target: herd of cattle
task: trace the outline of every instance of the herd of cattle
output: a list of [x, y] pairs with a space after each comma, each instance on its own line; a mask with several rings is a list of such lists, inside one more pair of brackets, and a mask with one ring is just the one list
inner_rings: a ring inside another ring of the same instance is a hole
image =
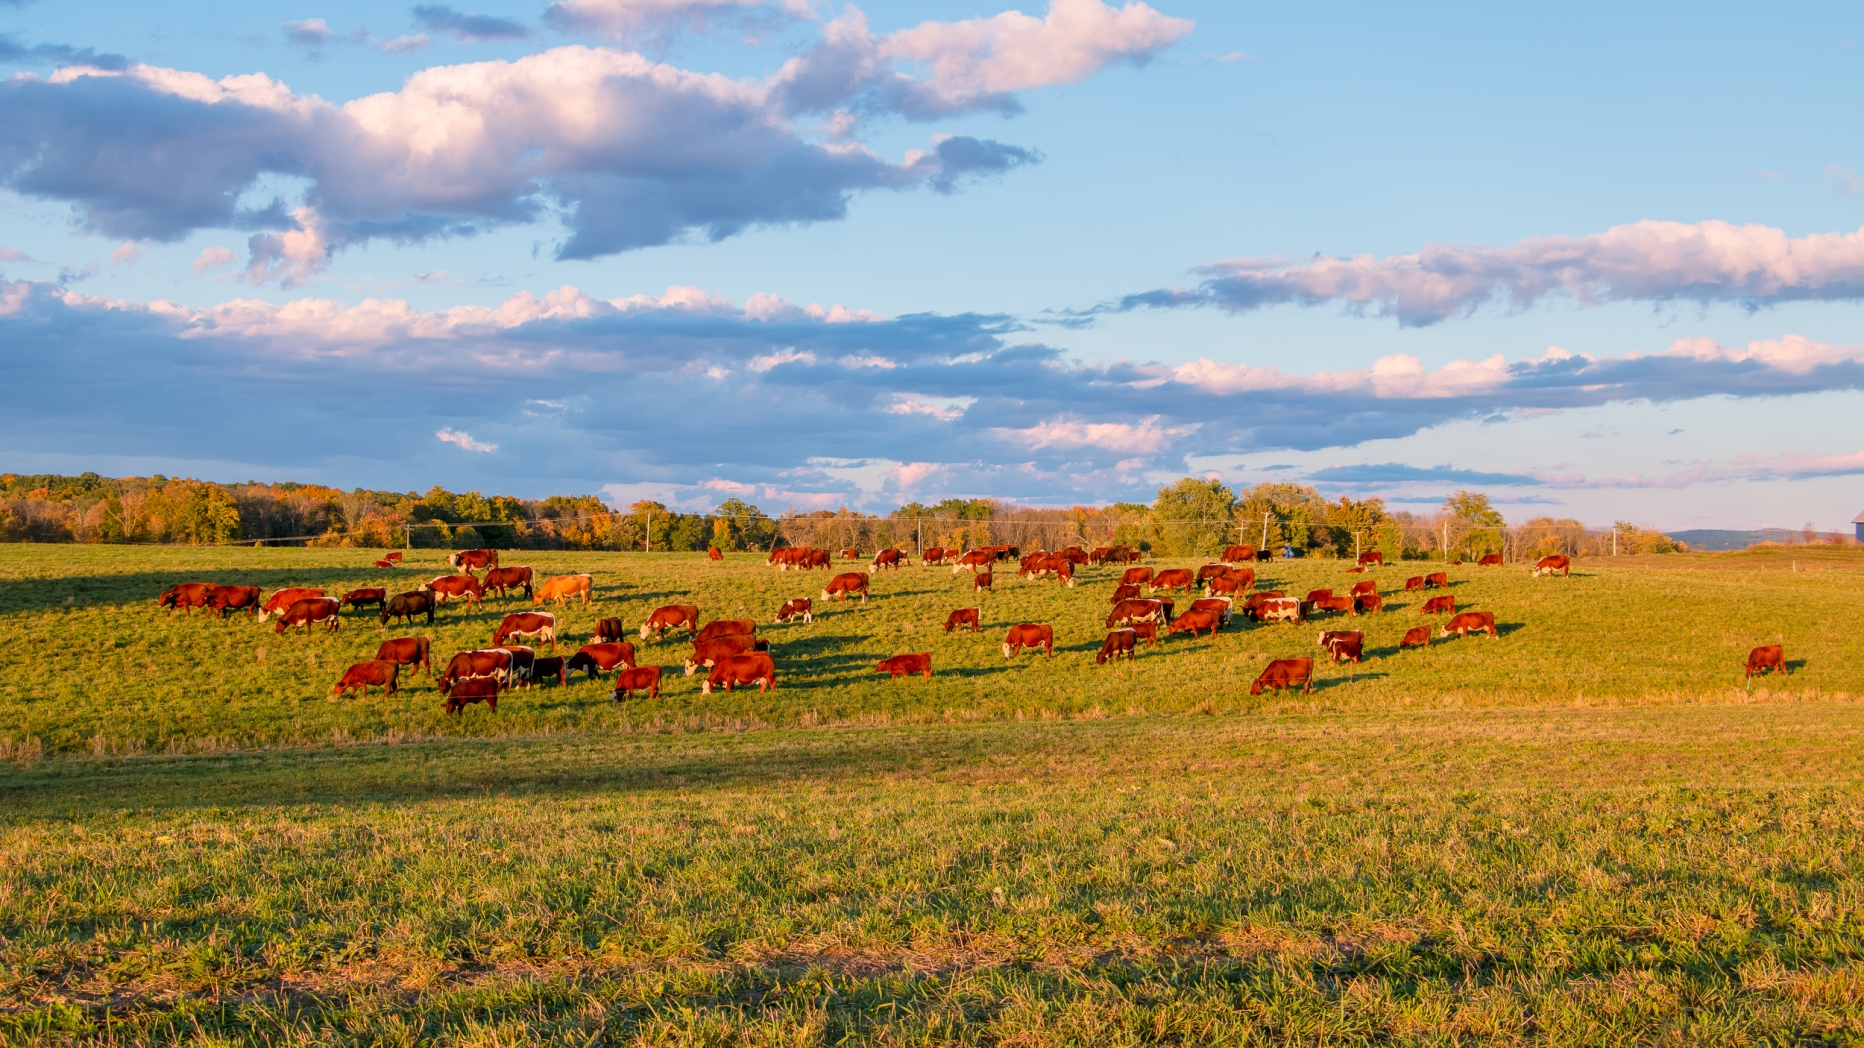
[[[621, 702], [639, 691], [658, 699], [664, 671], [660, 665], [640, 666], [620, 618], [599, 619], [592, 640], [567, 657], [557, 654], [557, 621], [552, 613], [533, 610], [504, 615], [488, 647], [457, 652], [435, 678], [428, 637], [404, 637], [385, 640], [373, 659], [349, 666], [332, 689], [336, 696], [377, 686], [394, 695], [402, 670], [425, 673], [437, 683], [449, 715], [480, 701], [495, 713], [500, 692], [553, 681], [563, 687], [578, 670], [592, 679], [613, 672], [612, 698]], [[1196, 569], [1126, 566], [1112, 595], [1096, 663], [1136, 658], [1138, 650], [1178, 633], [1214, 635], [1235, 617], [1257, 623], [1303, 623], [1330, 613], [1346, 618], [1384, 611], [1386, 599], [1372, 576], [1356, 582], [1344, 594], [1320, 588], [1297, 597], [1276, 589], [1257, 590], [1254, 561], [1268, 559], [1250, 545], [1227, 547], [1221, 559]], [[590, 574], [569, 574], [537, 580], [528, 566], [499, 567], [497, 550], [465, 550], [447, 557], [453, 573], [392, 596], [383, 588], [360, 588], [332, 598], [319, 588], [283, 588], [263, 597], [260, 587], [193, 582], [175, 584], [158, 597], [158, 609], [244, 612], [260, 623], [276, 619], [275, 632], [339, 629], [342, 609], [375, 609], [382, 625], [424, 614], [429, 624], [450, 599], [478, 605], [491, 593], [504, 598], [519, 590], [536, 606], [578, 598], [586, 608], [594, 596]], [[753, 620], [714, 620], [702, 625], [696, 605], [667, 605], [655, 609], [638, 627], [638, 640], [649, 643], [681, 629], [694, 647], [682, 665], [686, 677], [706, 669], [700, 693], [755, 684], [762, 691], [776, 688], [775, 659]], [[1130, 565], [1144, 556], [1125, 546], [1024, 553], [1013, 545], [996, 545], [967, 550], [926, 549], [920, 563], [970, 572], [970, 593], [991, 591], [998, 566], [1016, 562], [1018, 577], [1074, 586], [1077, 566]], [[1450, 589], [1448, 574], [1440, 570], [1405, 579], [1404, 591], [1425, 593], [1421, 613], [1448, 616], [1434, 637], [1500, 636], [1491, 611], [1459, 610]], [[875, 575], [911, 565], [905, 550], [882, 549], [863, 570], [834, 573], [817, 599], [867, 601]], [[1250, 694], [1313, 686], [1314, 658], [1275, 658], [1251, 684]], [[1055, 632], [1049, 623], [1017, 623], [1009, 628], [1000, 647], [1006, 659], [1030, 649], [1053, 655]], [[1365, 633], [1354, 629], [1322, 629], [1316, 643], [1334, 664], [1357, 663], [1364, 657]], [[768, 563], [781, 571], [833, 568], [828, 550], [787, 546], [769, 553]], [[876, 667], [891, 678], [933, 675], [931, 652], [896, 654]], [[1754, 648], [1746, 667], [1749, 677], [1762, 670], [1790, 672], [1780, 646]], [[781, 603], [775, 622], [813, 622], [814, 600], [796, 596]], [[981, 607], [963, 607], [949, 613], [943, 629], [982, 631]], [[1425, 624], [1406, 631], [1398, 650], [1430, 645], [1433, 629]], [[1569, 558], [1551, 555], [1537, 562], [1533, 575], [1569, 574]], [[1348, 573], [1367, 574], [1384, 565], [1381, 553], [1362, 554]], [[376, 567], [399, 567], [402, 555], [390, 552]], [[549, 645], [552, 655], [543, 657], [519, 639]], [[1479, 566], [1499, 566], [1501, 557], [1484, 557]], [[841, 550], [842, 560], [859, 558], [857, 550]], [[1174, 593], [1190, 601], [1181, 612]]]

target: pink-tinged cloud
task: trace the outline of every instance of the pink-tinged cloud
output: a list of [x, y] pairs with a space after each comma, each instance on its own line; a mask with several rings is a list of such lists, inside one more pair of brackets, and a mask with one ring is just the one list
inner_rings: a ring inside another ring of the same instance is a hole
[[435, 437], [444, 442], [453, 444], [467, 451], [482, 453], [489, 453], [497, 451], [498, 445], [477, 441], [468, 432], [443, 429], [435, 432]]
[[998, 434], [1009, 441], [1035, 450], [1046, 449], [1096, 448], [1119, 454], [1158, 454], [1168, 449], [1176, 438], [1196, 431], [1197, 425], [1163, 426], [1155, 415], [1133, 423], [1117, 422], [1087, 422], [1066, 418], [1048, 420], [1027, 428], [997, 430]]
[[237, 252], [222, 246], [210, 246], [202, 251], [192, 263], [192, 269], [198, 275], [238, 262], [239, 256]]
[[1403, 325], [1425, 325], [1469, 313], [1492, 301], [1505, 300], [1512, 309], [1524, 309], [1550, 296], [1562, 296], [1584, 308], [1618, 301], [1723, 301], [1755, 306], [1798, 300], [1852, 300], [1864, 298], [1864, 231], [1790, 237], [1779, 228], [1708, 221], [1693, 224], [1646, 220], [1587, 236], [1530, 238], [1508, 247], [1432, 245], [1413, 255], [1320, 257], [1296, 262], [1271, 258], [1237, 258], [1199, 268], [1205, 279], [1197, 288], [1157, 291], [1126, 297], [1117, 308], [1211, 305], [1238, 313], [1280, 304], [1318, 305], [1330, 303], [1397, 319]]
[[751, 31], [787, 22], [813, 18], [813, 9], [808, 0], [558, 0], [547, 7], [544, 20], [559, 31], [632, 43], [668, 37], [679, 30], [707, 33], [715, 22], [735, 23]]
[[29, 255], [18, 250], [0, 246], [0, 261], [13, 262], [29, 262], [34, 261]]

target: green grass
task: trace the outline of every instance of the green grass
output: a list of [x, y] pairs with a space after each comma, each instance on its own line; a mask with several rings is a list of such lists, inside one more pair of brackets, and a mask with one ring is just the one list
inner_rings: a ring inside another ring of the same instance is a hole
[[[416, 551], [427, 562], [394, 572], [369, 568], [370, 551], [93, 547], [0, 545], [0, 625], [12, 642], [0, 662], [0, 745], [59, 752], [188, 752], [346, 740], [916, 721], [1262, 707], [1243, 688], [1271, 658], [1314, 654], [1318, 626], [1233, 626], [1214, 640], [1174, 638], [1128, 667], [1094, 665], [1115, 569], [1089, 569], [1073, 591], [999, 572], [996, 592], [973, 600], [967, 574], [917, 567], [877, 575], [868, 606], [822, 606], [813, 625], [768, 623], [784, 597], [819, 595], [826, 573], [777, 573], [749, 554], [713, 566], [697, 555], [529, 553], [508, 555], [548, 574], [589, 570], [597, 583], [597, 604], [558, 611], [565, 635], [586, 642], [598, 617], [621, 616], [632, 630], [660, 603], [697, 603], [704, 618], [756, 618], [773, 643], [780, 675], [777, 691], [702, 697], [698, 678], [671, 680], [658, 701], [610, 702], [606, 683], [520, 693], [491, 714], [479, 706], [450, 722], [431, 683], [418, 677], [400, 695], [330, 700], [330, 687], [347, 664], [371, 657], [383, 637], [419, 634], [433, 637], [435, 658], [487, 643], [500, 616], [525, 604], [516, 598], [469, 611], [451, 604], [433, 626], [383, 628], [372, 616], [351, 615], [337, 635], [281, 636], [245, 620], [166, 619], [153, 607], [156, 593], [183, 579], [321, 586], [334, 593], [371, 583], [402, 590], [445, 570], [437, 552]], [[1386, 614], [1328, 622], [1368, 630], [1368, 660], [1355, 670], [1327, 668], [1313, 696], [1293, 702], [1345, 709], [1425, 705], [1723, 697], [1741, 685], [1740, 664], [1750, 646], [1785, 640], [1796, 674], [1760, 686], [1793, 694], [1854, 694], [1864, 690], [1864, 660], [1855, 626], [1864, 612], [1864, 556], [1828, 550], [1817, 555], [1786, 552], [1584, 561], [1573, 579], [1529, 579], [1524, 568], [1451, 568], [1458, 605], [1496, 612], [1503, 639], [1447, 641], [1427, 651], [1395, 649], [1406, 628], [1420, 624], [1419, 597], [1399, 595]], [[1264, 564], [1264, 584], [1297, 592], [1356, 581], [1338, 561]], [[1053, 660], [1027, 654], [1007, 662], [997, 648], [1005, 627], [1023, 620], [1054, 624], [1059, 645]], [[932, 651], [935, 680], [886, 680], [872, 666], [893, 653]], [[946, 635], [941, 626], [950, 609], [975, 603], [984, 607], [984, 634]], [[642, 651], [642, 661], [677, 667], [689, 646], [673, 639]], [[1389, 592], [1420, 565], [1390, 567], [1376, 576]]]

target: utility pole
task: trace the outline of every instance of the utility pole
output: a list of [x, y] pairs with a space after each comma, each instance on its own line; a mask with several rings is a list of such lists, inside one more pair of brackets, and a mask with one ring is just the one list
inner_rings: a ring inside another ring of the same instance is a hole
[[1449, 558], [1448, 535], [1448, 523], [1446, 520], [1442, 526], [1442, 549], [1443, 559], [1447, 562]]
[[647, 520], [645, 532], [645, 551], [651, 553], [651, 535], [652, 515], [653, 513], [651, 505], [647, 512]]
[[1265, 512], [1263, 519], [1263, 527], [1261, 545], [1262, 549], [1269, 549], [1268, 533], [1269, 523], [1269, 514]]

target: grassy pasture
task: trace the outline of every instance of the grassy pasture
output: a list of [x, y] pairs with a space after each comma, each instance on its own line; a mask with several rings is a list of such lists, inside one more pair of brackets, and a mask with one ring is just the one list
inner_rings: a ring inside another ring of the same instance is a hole
[[[321, 586], [333, 594], [368, 584], [401, 591], [446, 570], [437, 551], [414, 551], [419, 562], [394, 572], [369, 568], [373, 552], [353, 550], [8, 545], [0, 548], [0, 627], [10, 639], [0, 667], [0, 746], [48, 752], [179, 752], [347, 740], [743, 726], [1064, 716], [1321, 706], [1338, 710], [1423, 705], [1724, 697], [1740, 687], [1740, 664], [1750, 646], [1785, 640], [1795, 674], [1759, 685], [1770, 694], [1856, 694], [1864, 690], [1864, 663], [1855, 626], [1864, 613], [1864, 558], [1847, 552], [1726, 554], [1586, 560], [1571, 579], [1529, 579], [1525, 568], [1450, 568], [1459, 607], [1495, 611], [1503, 638], [1442, 641], [1428, 651], [1396, 651], [1405, 629], [1421, 623], [1419, 595], [1396, 595], [1386, 613], [1326, 623], [1368, 630], [1368, 659], [1356, 669], [1327, 667], [1311, 698], [1250, 700], [1245, 688], [1270, 658], [1314, 654], [1319, 626], [1232, 626], [1214, 639], [1173, 638], [1127, 667], [1094, 665], [1117, 568], [1086, 569], [1072, 591], [998, 572], [995, 592], [972, 598], [967, 574], [917, 566], [877, 575], [868, 605], [821, 605], [813, 625], [769, 623], [784, 597], [819, 595], [826, 573], [775, 572], [750, 554], [712, 565], [697, 555], [513, 553], [543, 575], [585, 570], [596, 576], [596, 604], [556, 610], [570, 648], [589, 639], [596, 618], [619, 615], [632, 630], [661, 603], [695, 603], [705, 618], [758, 618], [778, 657], [779, 689], [701, 697], [698, 678], [677, 678], [685, 640], [643, 646], [642, 661], [675, 667], [660, 700], [612, 704], [605, 682], [519, 692], [492, 714], [477, 706], [450, 723], [429, 680], [415, 677], [399, 695], [330, 700], [330, 687], [348, 663], [369, 658], [384, 637], [431, 636], [436, 662], [463, 648], [486, 645], [501, 615], [529, 603], [493, 598], [476, 611], [451, 602], [433, 626], [383, 627], [368, 613], [349, 614], [340, 633], [280, 636], [243, 618], [163, 617], [153, 599], [166, 585], [187, 580]], [[1298, 593], [1357, 581], [1338, 561], [1261, 564], [1262, 585]], [[1005, 628], [1022, 620], [1055, 625], [1057, 653], [1004, 660], [998, 646]], [[930, 650], [935, 680], [884, 680], [872, 666], [893, 653]], [[984, 633], [946, 635], [941, 624], [953, 607], [982, 606]], [[1388, 593], [1426, 564], [1386, 567], [1375, 576]]]

